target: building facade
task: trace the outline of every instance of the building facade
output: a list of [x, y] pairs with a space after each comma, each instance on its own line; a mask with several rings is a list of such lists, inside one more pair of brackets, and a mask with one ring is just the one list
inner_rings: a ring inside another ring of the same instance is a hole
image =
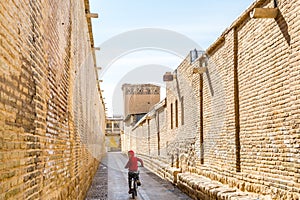
[[139, 139], [132, 135], [131, 134], [131, 129], [140, 119], [144, 117], [144, 115], [150, 111], [152, 107], [160, 101], [160, 87], [152, 84], [124, 84], [122, 87], [123, 92], [124, 108], [124, 117], [125, 115], [124, 124], [124, 133], [122, 137], [122, 141], [124, 144], [122, 151], [127, 151], [131, 149], [136, 149], [136, 140]]
[[100, 161], [105, 153], [104, 133], [105, 125], [105, 109], [95, 67], [95, 53], [92, 34], [91, 20], [88, 16], [90, 9], [88, 0], [76, 1], [47, 0], [43, 1], [26, 1], [19, 0], [9, 1], [5, 0], [0, 2], [1, 27], [0, 32], [1, 37], [0, 76], [0, 185], [0, 199], [11, 200], [56, 199], [72, 200], [77, 199], [84, 199]]
[[121, 141], [121, 134], [123, 134], [123, 117], [121, 116], [114, 116], [112, 117], [108, 117], [106, 120], [105, 137], [106, 143], [106, 147], [107, 151], [121, 151], [122, 142]]
[[[233, 199], [300, 199], [300, 154], [299, 149], [300, 117], [300, 73], [300, 39], [299, 35], [300, 9], [299, 2], [295, 0], [289, 1], [278, 0], [274, 8], [274, 1], [258, 0], [252, 5], [204, 52], [191, 62], [191, 57], [187, 56], [175, 71], [170, 74], [174, 77], [166, 79], [167, 92], [165, 103], [158, 113], [154, 108], [128, 131], [139, 140], [133, 145], [146, 162], [149, 167], [160, 176], [172, 181], [194, 198]], [[258, 16], [258, 10], [264, 16]], [[273, 11], [277, 14], [272, 15]]]

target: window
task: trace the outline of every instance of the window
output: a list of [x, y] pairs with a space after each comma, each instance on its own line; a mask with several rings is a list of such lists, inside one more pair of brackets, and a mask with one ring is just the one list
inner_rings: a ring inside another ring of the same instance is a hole
[[106, 128], [112, 128], [112, 124], [113, 123], [109, 122], [106, 124]]
[[114, 128], [120, 128], [119, 122], [114, 122]]

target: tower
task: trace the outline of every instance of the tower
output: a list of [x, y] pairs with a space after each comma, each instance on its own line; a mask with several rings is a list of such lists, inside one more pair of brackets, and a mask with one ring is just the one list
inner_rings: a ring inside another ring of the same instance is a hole
[[133, 120], [136, 122], [150, 110], [154, 105], [160, 101], [160, 87], [152, 84], [123, 84], [122, 89], [123, 93], [124, 105], [124, 114], [125, 120], [133, 116], [137, 119]]

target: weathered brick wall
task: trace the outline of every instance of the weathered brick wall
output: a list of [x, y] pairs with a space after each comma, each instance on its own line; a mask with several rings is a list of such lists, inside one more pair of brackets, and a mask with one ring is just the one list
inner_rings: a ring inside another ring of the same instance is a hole
[[[273, 1], [258, 0], [238, 18], [207, 51], [209, 56], [207, 70], [202, 76], [203, 80], [203, 88], [200, 83], [201, 75], [193, 73], [193, 68], [197, 67], [198, 61], [190, 65], [189, 56], [185, 59], [174, 73], [176, 77], [173, 81], [167, 83], [167, 101], [165, 121], [167, 128], [162, 134], [161, 142], [167, 146], [167, 158], [163, 160], [175, 167], [179, 167], [182, 172], [191, 172], [196, 175], [202, 175], [247, 192], [253, 192], [259, 195], [269, 195], [273, 199], [300, 199], [300, 193], [300, 155], [299, 151], [300, 121], [300, 103], [299, 99], [300, 67], [300, 39], [299, 32], [300, 28], [299, 1], [295, 0], [287, 1], [278, 0], [279, 13], [276, 19], [251, 19], [248, 14], [255, 7], [273, 7]], [[175, 124], [175, 100], [178, 100], [178, 128]], [[171, 128], [171, 104], [173, 108], [173, 128]], [[196, 190], [195, 182], [186, 181], [191, 184], [190, 189]], [[185, 123], [181, 123], [182, 109]], [[183, 109], [180, 105], [181, 97], [183, 97]], [[200, 144], [202, 131], [203, 146]], [[154, 126], [152, 119], [149, 125]], [[201, 117], [204, 121], [201, 127]], [[145, 159], [151, 158], [149, 154]], [[153, 126], [150, 130], [156, 130]], [[201, 111], [201, 101], [203, 106]]]
[[141, 154], [149, 155], [149, 141], [148, 134], [149, 132], [148, 127], [148, 123], [146, 119], [143, 123], [138, 126], [141, 126], [137, 129], [132, 130], [131, 134], [135, 141], [135, 146], [132, 148], [134, 149]]
[[[157, 111], [157, 112], [159, 124], [158, 126], [159, 128], [160, 142], [159, 140], [160, 149], [158, 157], [166, 159], [168, 157], [167, 154], [167, 141], [165, 136], [166, 136], [167, 125], [166, 118], [166, 111], [165, 107], [161, 108]], [[155, 151], [154, 149], [153, 151]]]
[[125, 84], [122, 86], [124, 101], [124, 113], [125, 117], [126, 117], [131, 114], [138, 114], [147, 113], [151, 108], [154, 105], [159, 102], [160, 98], [160, 88], [161, 87], [150, 84]]
[[125, 122], [124, 125], [124, 132], [121, 136], [121, 142], [122, 148], [122, 152], [126, 153], [131, 149], [132, 149], [131, 143], [131, 139], [130, 135], [131, 136], [130, 132], [132, 127], [128, 125]]
[[[167, 106], [166, 123], [168, 127], [166, 135], [163, 139], [168, 141], [167, 151], [168, 155], [171, 160], [174, 167], [180, 167], [181, 164], [186, 165], [183, 163], [179, 160], [185, 160], [190, 163], [191, 166], [195, 166], [199, 159], [200, 158], [199, 151], [200, 146], [198, 138], [199, 138], [199, 103], [195, 103], [199, 101], [199, 85], [197, 80], [199, 80], [199, 76], [193, 74], [192, 69], [190, 65], [190, 59], [188, 56], [180, 65], [174, 73], [174, 81], [170, 82], [167, 82]], [[171, 127], [171, 114], [173, 121], [173, 127]], [[173, 107], [172, 110], [173, 115], [171, 112], [171, 106]], [[199, 147], [196, 149], [195, 147]]]
[[[164, 100], [155, 106], [153, 110], [146, 115], [133, 127], [129, 125], [126, 126], [122, 140], [124, 143], [128, 142], [128, 144], [124, 144], [122, 149], [123, 153], [131, 149], [140, 153], [138, 154], [150, 155], [154, 157], [160, 156], [161, 157], [167, 157], [167, 153], [166, 148], [168, 140], [165, 139], [166, 135], [166, 127], [167, 125], [165, 121], [166, 110], [164, 105], [165, 105]], [[160, 138], [157, 136], [160, 135]]]
[[[300, 63], [299, 44], [300, 16], [296, 14], [300, 12], [300, 5], [299, 1], [279, 1], [279, 14], [275, 20], [251, 20], [241, 27], [237, 34], [238, 40], [238, 59], [240, 110], [240, 124], [241, 154], [242, 172], [248, 174], [247, 179], [253, 180], [254, 186], [246, 189], [269, 193], [271, 188], [275, 194], [274, 188], [278, 188], [277, 194], [281, 194], [281, 198], [292, 198], [290, 193], [296, 193], [300, 194], [299, 147], [300, 122], [299, 113], [299, 96], [300, 92], [299, 87], [299, 69]], [[263, 6], [270, 6], [270, 3]]]
[[[0, 113], [0, 199], [83, 199], [104, 150], [103, 132], [98, 132], [104, 129], [104, 107], [100, 100], [97, 84], [88, 32], [84, 1], [23, 1], [16, 0], [12, 1], [1, 1], [0, 8], [1, 21], [0, 26], [1, 43], [0, 48], [1, 55], [0, 62]], [[94, 81], [91, 77], [95, 77]]]
[[[125, 84], [122, 86], [124, 101], [124, 111], [125, 115], [124, 134], [121, 139], [123, 144], [122, 151], [126, 153], [128, 150], [132, 150], [137, 151], [139, 147], [140, 152], [144, 152], [148, 154], [152, 145], [149, 142], [151, 141], [150, 138], [152, 136], [148, 135], [148, 124], [144, 125], [144, 119], [142, 123], [143, 131], [136, 130], [141, 133], [138, 133], [132, 129], [136, 122], [137, 114], [143, 114], [148, 112], [155, 104], [159, 102], [160, 98], [160, 87], [155, 85], [149, 84]], [[151, 126], [149, 126], [149, 129], [151, 129]]]
[[[210, 172], [199, 170], [200, 174], [205, 174], [213, 178], [248, 191], [265, 194], [270, 194], [279, 199], [292, 199], [294, 194], [299, 194], [299, 171], [294, 168], [298, 167], [299, 151], [298, 142], [299, 128], [299, 119], [296, 114], [300, 103], [297, 98], [299, 91], [294, 89], [299, 83], [295, 76], [299, 75], [296, 65], [299, 65], [299, 54], [295, 54], [299, 45], [298, 33], [299, 25], [295, 27], [300, 17], [293, 13], [299, 12], [300, 6], [296, 1], [292, 2], [279, 1], [279, 16], [275, 19], [246, 19], [242, 22], [237, 22], [224, 36], [224, 40], [210, 55], [210, 63], [206, 75], [210, 76], [212, 88], [207, 77], [204, 76], [204, 126], [204, 146], [208, 140], [213, 142], [213, 147], [205, 148], [204, 155], [205, 164], [209, 164]], [[235, 140], [236, 124], [234, 81], [234, 62], [236, 62], [237, 70], [238, 87], [240, 140], [240, 163], [236, 158], [236, 144]], [[262, 7], [272, 7], [274, 2], [265, 2]], [[225, 123], [221, 130], [214, 126], [218, 123]], [[237, 172], [236, 163], [240, 164], [241, 172]], [[216, 108], [216, 104], [223, 105], [226, 109]], [[212, 97], [212, 89], [215, 95]], [[217, 80], [222, 80], [218, 84]], [[223, 111], [218, 113], [215, 111]]]

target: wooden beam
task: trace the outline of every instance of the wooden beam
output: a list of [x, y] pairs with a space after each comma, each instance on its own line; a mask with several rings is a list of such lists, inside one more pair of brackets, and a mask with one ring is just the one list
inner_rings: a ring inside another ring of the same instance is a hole
[[276, 17], [278, 13], [278, 8], [254, 8], [252, 12], [250, 12], [250, 17], [255, 19], [256, 18], [276, 18]]
[[193, 68], [193, 74], [202, 74], [207, 71], [207, 67], [201, 67], [197, 68]]
[[98, 18], [98, 13], [88, 13], [87, 12], [86, 17], [91, 18]]
[[95, 50], [96, 50], [100, 51], [100, 47], [91, 47]]

